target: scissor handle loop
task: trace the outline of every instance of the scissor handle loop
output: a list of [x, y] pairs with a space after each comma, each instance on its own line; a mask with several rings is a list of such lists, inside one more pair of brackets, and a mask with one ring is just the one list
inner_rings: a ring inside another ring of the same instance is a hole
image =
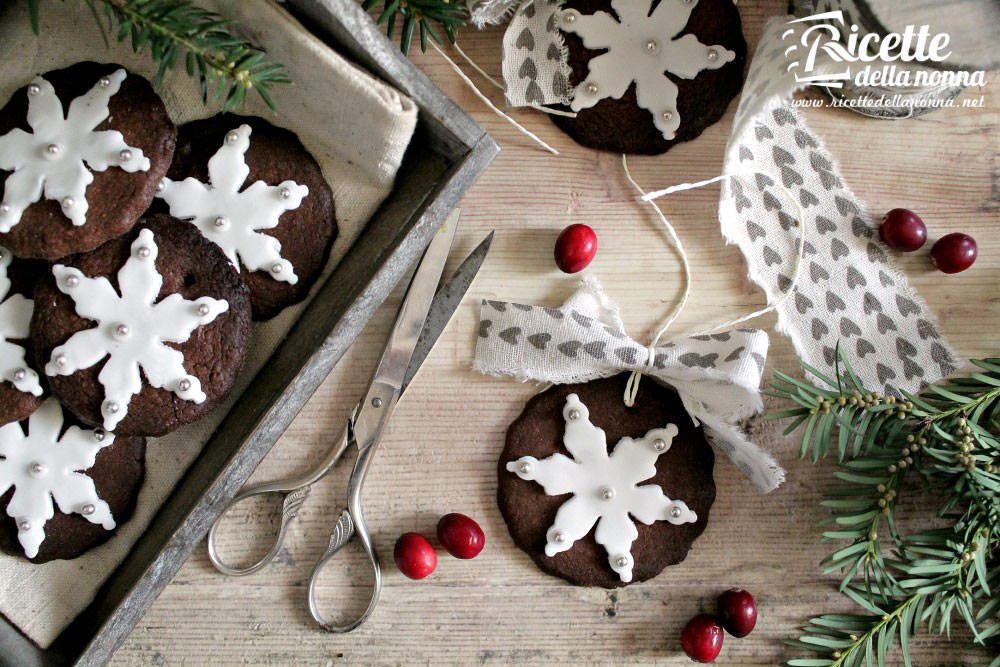
[[[255, 573], [273, 560], [281, 549], [289, 524], [297, 515], [299, 509], [308, 496], [310, 489], [310, 484], [291, 486], [288, 481], [279, 481], [250, 486], [239, 493], [213, 523], [208, 534], [208, 553], [210, 561], [219, 572], [232, 576], [245, 576]], [[226, 564], [218, 552], [216, 541], [216, 531], [228, 511], [237, 504], [252, 497], [275, 493], [282, 495], [283, 499], [280, 523], [273, 544], [267, 553], [252, 565], [240, 568]]]

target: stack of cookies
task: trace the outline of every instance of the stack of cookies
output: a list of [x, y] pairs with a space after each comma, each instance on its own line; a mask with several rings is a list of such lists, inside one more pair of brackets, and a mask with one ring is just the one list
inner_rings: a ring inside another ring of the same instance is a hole
[[117, 65], [85, 62], [34, 77], [0, 109], [0, 505], [8, 518], [0, 535], [3, 550], [38, 562], [75, 557], [109, 539], [114, 529], [130, 518], [143, 481], [146, 438], [161, 436], [204, 416], [227, 397], [242, 367], [254, 320], [263, 320], [304, 299], [324, 268], [337, 233], [333, 194], [317, 163], [293, 133], [260, 119], [224, 114], [176, 127], [149, 81]]

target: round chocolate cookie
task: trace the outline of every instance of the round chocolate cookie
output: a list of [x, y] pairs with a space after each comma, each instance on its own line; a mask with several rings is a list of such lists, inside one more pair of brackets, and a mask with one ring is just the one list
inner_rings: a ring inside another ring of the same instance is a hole
[[5, 373], [0, 379], [0, 425], [27, 418], [42, 402], [45, 383], [30, 351], [29, 328], [31, 313], [30, 301], [35, 285], [49, 267], [44, 262], [14, 258], [9, 250], [0, 246], [0, 372]]
[[[19, 528], [17, 520], [7, 515], [6, 509], [17, 491], [16, 484], [0, 496], [0, 511], [5, 519], [0, 535], [0, 547], [9, 554], [26, 558], [35, 563], [43, 563], [58, 559], [73, 559], [110, 539], [132, 516], [145, 476], [145, 458], [146, 442], [144, 438], [116, 436], [111, 444], [100, 449], [92, 466], [84, 470], [77, 468], [76, 472], [90, 478], [93, 482], [97, 497], [106, 503], [115, 527], [109, 530], [99, 523], [90, 522], [78, 512], [65, 513], [56, 498], [53, 517], [44, 522], [44, 537], [35, 556], [28, 559], [24, 547], [19, 541]], [[65, 434], [67, 427], [75, 423], [69, 415], [63, 411], [67, 419], [60, 433]], [[32, 432], [29, 420], [18, 425], [26, 432]], [[62, 442], [55, 447], [70, 446]], [[101, 512], [95, 506], [90, 512]], [[95, 437], [89, 430], [87, 436]]]
[[[723, 116], [729, 103], [741, 91], [747, 48], [742, 32], [740, 13], [733, 0], [696, 0], [692, 3], [675, 0], [651, 0], [650, 17], [659, 11], [674, 12], [681, 20], [684, 12], [691, 11], [686, 24], [679, 20], [643, 22], [641, 30], [665, 24], [684, 25], [679, 33], [642, 35], [632, 62], [640, 63], [659, 57], [669, 43], [680, 45], [684, 39], [696, 39], [708, 51], [713, 50], [707, 61], [694, 67], [698, 71], [691, 79], [677, 74], [688, 67], [671, 66], [669, 58], [664, 76], [677, 87], [676, 109], [658, 109], [657, 113], [668, 114], [671, 122], [680, 124], [673, 134], [655, 126], [652, 111], [640, 105], [635, 82], [631, 83], [621, 98], [604, 97], [601, 87], [594, 85], [593, 94], [601, 98], [595, 105], [578, 110], [576, 118], [550, 115], [553, 122], [580, 144], [591, 148], [629, 154], [661, 154], [678, 143], [694, 139]], [[590, 62], [609, 50], [587, 48], [579, 35], [567, 29], [562, 29], [571, 70], [570, 85], [574, 89], [591, 78]], [[601, 10], [619, 19], [610, 0], [567, 0], [562, 10], [575, 10], [581, 15], [589, 15]], [[658, 88], [643, 92], [642, 98], [660, 103], [671, 96]], [[620, 71], [620, 64], [605, 70]], [[619, 76], [633, 76], [635, 72], [625, 72]], [[562, 28], [569, 28], [563, 17]], [[656, 77], [645, 79], [656, 82]]]
[[[78, 226], [69, 216], [82, 210], [78, 195], [68, 196], [68, 164], [58, 178], [45, 178], [44, 195], [21, 212], [17, 223], [6, 233], [0, 233], [0, 243], [11, 249], [16, 256], [54, 260], [75, 253], [85, 252], [127, 232], [150, 205], [157, 185], [165, 174], [173, 156], [176, 131], [162, 101], [145, 78], [127, 71], [118, 90], [111, 96], [107, 106], [109, 114], [93, 128], [96, 138], [76, 146], [62, 146], [29, 124], [27, 119], [29, 103], [44, 107], [50, 83], [63, 109], [57, 111], [78, 119], [73, 139], [80, 139], [93, 123], [89, 116], [96, 108], [70, 104], [93, 90], [111, 89], [118, 84], [120, 65], [82, 62], [63, 69], [51, 71], [41, 75], [43, 82], [29, 84], [19, 89], [0, 111], [0, 138], [10, 133], [26, 145], [9, 158], [20, 168], [11, 173], [0, 168], [0, 192], [8, 210], [0, 212], [0, 216], [15, 216], [13, 179], [20, 170], [26, 173], [34, 167], [25, 164], [24, 151], [46, 151], [46, 162], [75, 160], [93, 179], [85, 188], [84, 198], [87, 208]], [[120, 132], [125, 143], [115, 141], [105, 130]], [[150, 164], [146, 170], [137, 170], [147, 158]], [[9, 160], [0, 159], [1, 166]], [[18, 193], [26, 189], [21, 184]]]
[[631, 544], [632, 582], [648, 580], [661, 572], [664, 567], [683, 561], [694, 541], [706, 527], [716, 491], [713, 476], [714, 454], [699, 428], [693, 425], [676, 392], [647, 378], [642, 382], [633, 408], [625, 407], [623, 397], [629, 373], [581, 384], [555, 386], [533, 397], [507, 431], [506, 444], [498, 462], [498, 504], [515, 544], [531, 556], [541, 570], [575, 584], [611, 588], [625, 585], [610, 565], [607, 550], [595, 540], [595, 527], [566, 550], [549, 557], [544, 550], [559, 509], [573, 497], [570, 493], [549, 496], [537, 481], [523, 479], [506, 467], [525, 455], [541, 460], [554, 454], [571, 455], [562, 442], [568, 425], [563, 416], [568, 396], [575, 393], [589, 412], [589, 420], [604, 431], [609, 455], [622, 438], [641, 438], [650, 431], [675, 425], [678, 431], [668, 449], [655, 460], [656, 474], [637, 485], [657, 485], [672, 501], [681, 501], [698, 516], [694, 522], [677, 525], [662, 519], [648, 525], [633, 519], [639, 537]]
[[[66, 266], [58, 265], [36, 288], [30, 339], [39, 364], [44, 366], [52, 392], [85, 423], [100, 425], [120, 435], [160, 436], [205, 415], [226, 396], [242, 366], [252, 326], [249, 291], [221, 251], [194, 228], [166, 215], [156, 214], [144, 219], [136, 230], [89, 253], [66, 258]], [[122, 312], [121, 302], [144, 300], [146, 286], [133, 276], [144, 275], [140, 265], [155, 258], [155, 273], [163, 277], [154, 305]], [[127, 375], [133, 354], [141, 354], [136, 394], [103, 385], [98, 375], [111, 363], [108, 375], [115, 379]], [[97, 304], [91, 296], [82, 307], [70, 294], [83, 297], [98, 292], [112, 305]], [[80, 316], [79, 311], [108, 314], [105, 321]], [[101, 281], [83, 282], [93, 278], [106, 278], [111, 287], [100, 291]], [[131, 284], [121, 285], [121, 275], [129, 269]], [[135, 344], [149, 340], [156, 341], [142, 348]], [[183, 354], [179, 361], [170, 348]], [[118, 303], [116, 294], [128, 295]], [[195, 401], [203, 391], [203, 402]]]
[[[250, 289], [254, 319], [269, 319], [285, 307], [303, 300], [325, 266], [338, 231], [333, 195], [319, 165], [294, 133], [259, 118], [222, 114], [206, 119], [190, 122], [179, 127], [177, 148], [166, 185], [160, 194], [173, 216], [192, 222], [207, 238], [219, 244], [232, 261], [238, 262], [240, 275]], [[214, 167], [221, 173], [210, 174], [209, 160], [219, 153], [221, 159]], [[244, 161], [250, 172], [244, 179], [238, 172]], [[247, 228], [251, 232], [231, 237], [231, 232]], [[276, 254], [271, 248], [276, 241], [280, 246]]]

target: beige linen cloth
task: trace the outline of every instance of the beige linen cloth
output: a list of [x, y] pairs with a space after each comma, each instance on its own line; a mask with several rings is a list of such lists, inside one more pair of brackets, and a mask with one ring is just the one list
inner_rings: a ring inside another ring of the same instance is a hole
[[[378, 205], [388, 194], [416, 124], [417, 109], [410, 99], [355, 67], [303, 29], [294, 19], [270, 0], [208, 1], [199, 2], [237, 21], [246, 36], [266, 49], [271, 60], [284, 63], [294, 84], [277, 86], [272, 93], [279, 111], [275, 117], [253, 94], [242, 113], [259, 115], [296, 132], [320, 164], [334, 191], [340, 234], [333, 249], [330, 267], [344, 255]], [[0, 553], [0, 611], [38, 644], [45, 648], [90, 602], [98, 588], [123, 559], [228, 408], [228, 403], [201, 421], [148, 444], [146, 480], [134, 516], [105, 544], [74, 560], [37, 565]], [[35, 74], [85, 60], [116, 62], [151, 79], [154, 70], [146, 54], [135, 55], [126, 44], [106, 46], [83, 0], [50, 3], [41, 15], [40, 37], [32, 34], [24, 2], [0, 9], [0, 106]], [[182, 60], [180, 69], [168, 75], [160, 91], [171, 117], [177, 124], [216, 113], [202, 103], [197, 84], [184, 74]], [[276, 318], [256, 327], [245, 367], [232, 396], [238, 396], [298, 316], [301, 306], [288, 309]]]

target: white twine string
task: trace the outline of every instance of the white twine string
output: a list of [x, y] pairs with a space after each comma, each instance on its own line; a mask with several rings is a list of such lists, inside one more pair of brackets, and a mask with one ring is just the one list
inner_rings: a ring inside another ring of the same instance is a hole
[[[792, 203], [797, 213], [795, 224], [799, 231], [791, 281], [787, 290], [782, 292], [766, 307], [705, 329], [690, 335], [701, 335], [732, 327], [761, 316], [775, 310], [793, 293], [798, 281], [804, 252], [805, 232], [802, 222], [803, 212], [802, 207], [789, 190], [770, 174], [760, 171], [735, 172], [692, 183], [685, 183], [648, 193], [635, 181], [630, 172], [625, 154], [622, 154], [622, 163], [626, 177], [645, 203], [650, 204], [668, 233], [671, 242], [681, 259], [684, 277], [683, 295], [654, 335], [652, 341], [648, 346], [646, 365], [650, 367], [655, 357], [655, 347], [668, 328], [672, 325], [688, 302], [691, 290], [692, 274], [687, 254], [675, 229], [654, 200], [673, 193], [695, 189], [731, 178], [741, 179], [745, 184], [751, 184], [747, 177], [758, 173], [769, 177]], [[626, 406], [633, 407], [643, 372], [635, 369], [631, 374], [626, 385], [624, 400]]]
[[475, 95], [495, 113], [508, 122], [522, 134], [535, 142], [544, 149], [555, 155], [559, 155], [559, 152], [536, 135], [497, 107], [485, 94], [481, 92], [472, 80], [460, 69], [456, 63], [441, 50], [433, 40], [428, 40], [432, 46], [448, 63]]

